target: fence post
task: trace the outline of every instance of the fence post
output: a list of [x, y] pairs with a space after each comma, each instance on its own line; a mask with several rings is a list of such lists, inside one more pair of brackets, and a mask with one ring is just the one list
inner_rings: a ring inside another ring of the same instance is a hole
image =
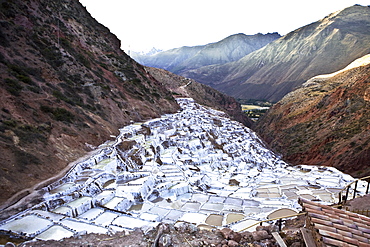
[[344, 200], [344, 205], [346, 203], [348, 196], [350, 186], [348, 186], [346, 192], [346, 194]]
[[355, 185], [353, 196], [353, 200], [355, 197], [357, 188], [358, 180], [356, 180]]
[[282, 227], [282, 219], [279, 219], [278, 221], [279, 233], [281, 231]]

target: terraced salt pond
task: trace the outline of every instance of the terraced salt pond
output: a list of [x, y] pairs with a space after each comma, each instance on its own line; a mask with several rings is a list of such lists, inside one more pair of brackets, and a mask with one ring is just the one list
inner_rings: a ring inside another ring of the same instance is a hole
[[[337, 199], [339, 190], [354, 179], [348, 175], [344, 174], [333, 168], [300, 166], [292, 168], [264, 146], [253, 131], [229, 119], [221, 112], [210, 109], [194, 103], [192, 99], [178, 99], [183, 110], [175, 114], [168, 115], [149, 121], [124, 127], [115, 142], [107, 143], [100, 146], [97, 154], [79, 163], [61, 180], [44, 188], [43, 202], [5, 221], [0, 223], [0, 230], [21, 234], [28, 237], [44, 240], [68, 237], [83, 233], [105, 233], [131, 230], [137, 227], [148, 228], [155, 226], [161, 222], [174, 223], [183, 221], [192, 223], [204, 228], [222, 227], [227, 226], [235, 230], [241, 230], [259, 220], [264, 220], [271, 214], [279, 215], [281, 209], [288, 209], [292, 212], [298, 212], [300, 208], [296, 198], [301, 197], [333, 204]], [[360, 183], [357, 190], [365, 190], [365, 185]]]

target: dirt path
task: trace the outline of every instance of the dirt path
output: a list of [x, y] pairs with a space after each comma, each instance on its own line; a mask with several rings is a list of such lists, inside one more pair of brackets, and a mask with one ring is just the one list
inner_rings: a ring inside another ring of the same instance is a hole
[[44, 192], [41, 189], [58, 180], [64, 177], [67, 173], [70, 170], [77, 164], [98, 153], [102, 149], [97, 149], [87, 153], [87, 154], [75, 161], [69, 164], [62, 170], [57, 174], [53, 176], [46, 180], [40, 182], [34, 185], [33, 187], [22, 190], [15, 194], [4, 203], [0, 207], [0, 211], [2, 212], [0, 217], [0, 221], [5, 219], [23, 210], [32, 206], [36, 203], [39, 202]]

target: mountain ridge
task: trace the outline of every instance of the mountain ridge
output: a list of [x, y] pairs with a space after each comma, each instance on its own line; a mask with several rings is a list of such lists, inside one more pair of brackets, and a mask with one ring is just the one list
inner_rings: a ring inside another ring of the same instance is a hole
[[236, 61], [222, 65], [212, 65], [197, 69], [188, 71], [182, 75], [194, 79], [200, 82], [211, 86], [236, 98], [266, 100], [275, 102], [281, 99], [284, 95], [310, 78], [318, 74], [323, 74], [336, 71], [344, 67], [354, 60], [368, 53], [370, 49], [370, 8], [356, 5], [334, 13], [318, 21], [297, 29]]
[[228, 62], [235, 61], [252, 52], [262, 47], [268, 43], [282, 36], [276, 33], [248, 35], [241, 33], [237, 34], [231, 35], [217, 42], [204, 45], [190, 47], [186, 46], [157, 53], [151, 56], [142, 56], [134, 54], [133, 58], [140, 63], [146, 66], [161, 68], [177, 74], [181, 75], [188, 70], [201, 67], [212, 64], [223, 64]]

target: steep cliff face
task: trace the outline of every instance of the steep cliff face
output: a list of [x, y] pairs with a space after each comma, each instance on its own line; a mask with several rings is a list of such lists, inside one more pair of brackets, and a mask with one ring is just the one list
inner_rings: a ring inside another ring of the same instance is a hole
[[329, 73], [336, 71], [346, 66], [352, 61], [368, 53], [370, 49], [370, 7], [358, 6], [353, 6], [332, 14], [316, 22], [293, 31], [258, 50], [249, 54], [238, 61], [221, 65], [212, 65], [188, 71], [182, 75], [211, 86], [236, 98], [267, 100], [277, 102], [286, 94], [302, 84], [307, 80], [315, 75]]
[[248, 54], [263, 47], [267, 44], [281, 37], [278, 33], [247, 35], [241, 33], [232, 35], [220, 41], [201, 46], [175, 48], [167, 51], [160, 52], [151, 56], [145, 56], [135, 55], [133, 59], [144, 65], [164, 69], [180, 75], [185, 74], [187, 70], [197, 69], [208, 65], [223, 64], [236, 61]]
[[175, 97], [191, 97], [199, 104], [211, 107], [211, 108], [223, 111], [229, 115], [231, 119], [238, 121], [249, 127], [252, 125], [252, 121], [242, 112], [241, 105], [232, 97], [222, 93], [206, 85], [197, 82], [191, 79], [185, 78], [181, 76], [177, 75], [165, 70], [151, 67], [146, 67], [146, 69], [149, 73], [151, 75], [166, 86], [166, 88], [170, 90]]
[[0, 4], [0, 113], [0, 152], [2, 156], [0, 163], [0, 204], [22, 189], [29, 189], [39, 182], [56, 174], [68, 164], [98, 145], [109, 139], [110, 135], [117, 135], [119, 128], [133, 121], [139, 121], [179, 110], [178, 106], [171, 94], [165, 87], [146, 72], [144, 68], [126, 55], [120, 48], [120, 41], [105, 27], [96, 22], [79, 2], [74, 0], [49, 1], [45, 0], [2, 0]]
[[300, 88], [288, 94], [281, 100], [254, 126], [257, 131], [270, 145], [274, 150], [283, 154], [286, 160], [294, 164], [320, 165], [333, 166], [356, 177], [370, 175], [370, 168], [369, 163], [370, 155], [370, 54], [353, 63], [351, 67], [335, 74], [315, 77], [309, 80]]

